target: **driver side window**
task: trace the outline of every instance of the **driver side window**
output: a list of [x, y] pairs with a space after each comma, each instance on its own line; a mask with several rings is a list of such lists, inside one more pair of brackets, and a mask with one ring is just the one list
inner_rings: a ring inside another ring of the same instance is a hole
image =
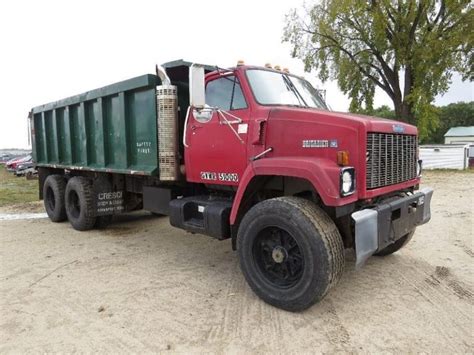
[[206, 104], [213, 107], [217, 107], [222, 110], [235, 110], [247, 108], [246, 102], [241, 89], [240, 83], [237, 77], [233, 75], [230, 76], [222, 77], [209, 82], [206, 87]]

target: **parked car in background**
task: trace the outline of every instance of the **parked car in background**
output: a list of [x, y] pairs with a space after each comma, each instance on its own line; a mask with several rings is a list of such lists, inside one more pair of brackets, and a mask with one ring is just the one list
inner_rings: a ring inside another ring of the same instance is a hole
[[7, 169], [8, 170], [11, 165], [12, 164], [16, 161], [24, 157], [22, 156], [23, 157], [14, 156], [14, 157], [10, 159], [5, 162], [5, 166]]
[[6, 153], [7, 154], [1, 154], [0, 157], [0, 164], [3, 164], [7, 162], [12, 159], [17, 158], [14, 155]]
[[19, 177], [21, 176], [25, 176], [29, 174], [35, 175], [37, 174], [37, 170], [35, 164], [31, 159], [30, 161], [24, 162], [18, 165], [16, 170], [14, 173], [15, 175]]
[[6, 164], [6, 167], [8, 171], [12, 172], [16, 171], [18, 165], [32, 160], [32, 156], [30, 153], [29, 155], [12, 159], [13, 160], [9, 160]]

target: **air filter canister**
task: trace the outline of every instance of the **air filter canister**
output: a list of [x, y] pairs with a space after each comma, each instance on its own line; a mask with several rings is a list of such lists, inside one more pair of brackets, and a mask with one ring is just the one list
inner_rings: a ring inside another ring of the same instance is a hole
[[158, 127], [158, 156], [160, 180], [165, 181], [174, 181], [178, 180], [179, 168], [178, 143], [178, 110], [177, 87], [172, 85], [161, 85], [156, 88], [157, 111]]

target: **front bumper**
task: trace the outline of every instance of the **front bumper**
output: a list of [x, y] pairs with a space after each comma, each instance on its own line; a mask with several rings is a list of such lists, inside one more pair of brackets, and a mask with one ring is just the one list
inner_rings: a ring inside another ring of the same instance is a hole
[[400, 198], [390, 202], [380, 204], [373, 208], [354, 212], [351, 216], [355, 223], [355, 235], [356, 267], [362, 266], [368, 258], [376, 252], [381, 250], [406, 235], [417, 226], [428, 222], [431, 218], [430, 205], [433, 189], [429, 188], [425, 188], [414, 194]]

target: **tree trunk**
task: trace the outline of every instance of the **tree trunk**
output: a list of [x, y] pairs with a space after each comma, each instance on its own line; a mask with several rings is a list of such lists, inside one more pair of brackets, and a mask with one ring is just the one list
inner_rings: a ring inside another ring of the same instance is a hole
[[394, 96], [392, 99], [394, 106], [395, 113], [396, 115], [396, 119], [404, 121], [402, 112], [404, 111], [402, 109], [403, 103], [400, 96]]
[[416, 125], [416, 120], [413, 113], [413, 109], [412, 105], [400, 99], [395, 97], [393, 100], [394, 108], [396, 116], [397, 119], [404, 122], [414, 125]]
[[414, 115], [413, 110], [413, 104], [409, 103], [407, 99], [412, 91], [414, 82], [412, 65], [408, 64], [405, 69], [404, 76], [404, 81], [403, 100], [401, 103], [401, 114], [400, 118], [404, 121], [411, 124], [416, 126], [417, 121]]
[[416, 120], [413, 113], [413, 109], [412, 105], [406, 102], [403, 102], [402, 105], [402, 111], [401, 116], [403, 120], [404, 121], [411, 124], [416, 126]]

